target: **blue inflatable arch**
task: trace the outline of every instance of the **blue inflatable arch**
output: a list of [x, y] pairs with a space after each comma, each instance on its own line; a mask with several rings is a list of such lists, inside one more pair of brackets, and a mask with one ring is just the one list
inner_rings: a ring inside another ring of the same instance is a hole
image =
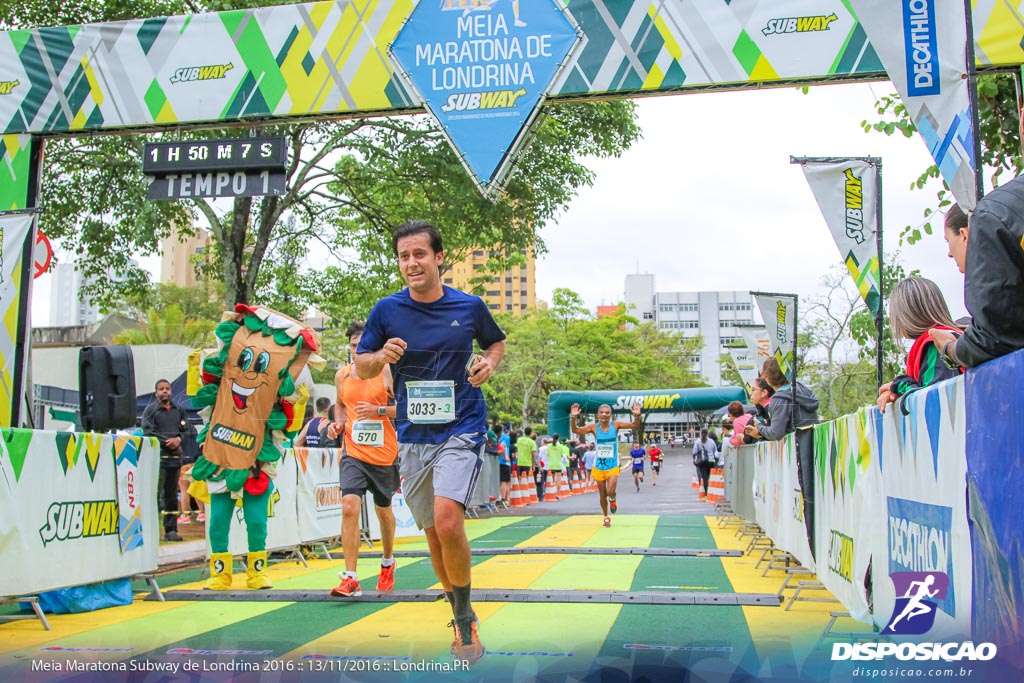
[[567, 436], [570, 432], [569, 410], [574, 403], [579, 403], [584, 414], [594, 414], [601, 404], [611, 405], [615, 419], [629, 419], [627, 415], [635, 403], [641, 402], [645, 413], [654, 412], [680, 413], [689, 412], [708, 412], [718, 410], [733, 401], [745, 402], [747, 398], [745, 390], [739, 387], [719, 387], [713, 388], [619, 391], [588, 391], [584, 392], [564, 391], [551, 392], [548, 399], [548, 432]]

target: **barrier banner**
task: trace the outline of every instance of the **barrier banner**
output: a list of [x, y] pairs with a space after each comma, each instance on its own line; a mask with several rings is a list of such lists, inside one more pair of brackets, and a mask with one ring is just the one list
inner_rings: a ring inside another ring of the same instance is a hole
[[[33, 216], [28, 214], [13, 214], [0, 217], [0, 313], [3, 321], [0, 325], [0, 424], [10, 425], [13, 407], [18, 398], [14, 396], [15, 350], [18, 340], [19, 313], [22, 297], [27, 295], [28, 283], [21, 282], [23, 249], [32, 226]], [[27, 140], [27, 136], [4, 136], [2, 148], [19, 140]], [[4, 171], [0, 169], [0, 189], [7, 183], [3, 182]], [[8, 208], [0, 205], [0, 211]], [[20, 155], [27, 159], [28, 153]]]
[[[959, 377], [911, 393], [890, 408], [882, 418], [882, 431], [876, 431], [875, 452], [879, 459], [881, 504], [877, 513], [885, 518], [872, 534], [874, 622], [887, 634], [927, 634], [929, 640], [970, 638], [972, 595], [971, 547], [967, 519], [965, 436], [966, 428], [964, 382]], [[922, 602], [930, 609], [917, 622], [909, 618]], [[916, 629], [932, 620], [926, 631]]]
[[745, 445], [732, 450], [731, 455], [726, 458], [725, 495], [736, 515], [747, 520], [754, 521], [756, 517], [754, 505], [754, 474], [756, 459], [757, 447], [753, 445]]
[[342, 497], [339, 480], [339, 471], [342, 449], [296, 448], [291, 451], [294, 455], [298, 471], [297, 511], [298, 519], [298, 532], [302, 542], [306, 543], [339, 536], [341, 532], [342, 516]]
[[817, 425], [814, 429], [815, 445], [816, 509], [815, 528], [818, 557], [818, 578], [843, 605], [854, 619], [870, 624], [869, 603], [865, 582], [871, 563], [873, 546], [872, 539], [884, 525], [884, 506], [880, 497], [877, 464], [872, 462], [872, 445], [878, 441], [876, 420], [871, 416], [881, 416], [876, 408], [862, 408], [857, 412], [827, 423]]
[[964, 211], [972, 211], [977, 203], [973, 131], [967, 74], [967, 26], [964, 1], [960, 0], [852, 0], [850, 2], [909, 115], [923, 138], [945, 182]]
[[755, 520], [780, 549], [791, 553], [805, 567], [813, 571], [815, 567], [814, 559], [810, 550], [803, 515], [803, 500], [798, 477], [794, 434], [790, 434], [780, 441], [762, 441], [757, 444], [754, 475], [754, 498]]
[[1019, 399], [1007, 400], [1009, 387], [1018, 391], [1024, 383], [1024, 351], [991, 361], [969, 371], [965, 378], [967, 480], [973, 555], [973, 581], [974, 593], [972, 634], [976, 641], [996, 643], [1000, 657], [1018, 668], [1024, 668], [1024, 621], [1021, 608], [1024, 603], [1024, 554], [1021, 550], [1021, 521], [1024, 517], [1024, 498], [1019, 493], [1024, 490], [1024, 405]]
[[795, 344], [796, 328], [795, 307], [796, 299], [795, 295], [781, 294], [772, 294], [752, 292], [765, 324], [765, 329], [769, 340], [770, 354], [776, 358], [781, 369], [788, 379], [792, 382], [792, 363]]
[[[286, 450], [277, 464], [277, 475], [273, 481], [274, 489], [268, 502], [268, 511], [266, 549], [270, 551], [283, 548], [289, 548], [300, 544], [298, 513], [298, 502], [299, 496], [296, 458], [291, 450]], [[242, 507], [236, 506], [233, 511], [229, 535], [229, 552], [233, 555], [246, 555], [248, 551], [248, 543]], [[209, 538], [207, 533], [207, 541], [209, 549]]]
[[[157, 568], [159, 535], [156, 492], [160, 461], [155, 439], [105, 434], [81, 434], [4, 428], [0, 432], [0, 564], [0, 596], [23, 595], [151, 572]], [[122, 527], [115, 460], [129, 457], [132, 452], [139, 454], [131, 480], [136, 507], [127, 527]]]
[[838, 248], [859, 292], [872, 314], [877, 315], [881, 304], [880, 287], [880, 269], [877, 238], [879, 227], [877, 219], [878, 198], [878, 165], [867, 159], [841, 159], [825, 161], [806, 159], [793, 159], [801, 164], [804, 174]]

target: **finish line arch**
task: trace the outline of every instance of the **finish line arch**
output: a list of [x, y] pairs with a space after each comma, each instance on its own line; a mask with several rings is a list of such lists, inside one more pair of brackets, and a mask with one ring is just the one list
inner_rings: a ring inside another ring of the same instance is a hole
[[569, 410], [574, 403], [579, 403], [583, 413], [595, 413], [600, 405], [609, 404], [614, 412], [629, 412], [637, 402], [641, 403], [644, 412], [673, 413], [714, 411], [734, 401], [746, 402], [747, 398], [745, 389], [738, 387], [618, 391], [555, 391], [548, 395], [548, 432], [566, 435], [570, 433]]
[[[483, 16], [510, 12], [513, 3], [488, 0], [383, 0], [374, 3], [333, 0], [323, 2], [86, 25], [0, 32], [0, 230], [3, 234], [3, 269], [0, 273], [0, 368], [0, 427], [24, 423], [33, 256], [43, 154], [43, 136], [101, 132], [135, 132], [422, 112], [452, 102], [439, 75], [441, 96], [432, 108], [422, 83], [393, 62], [388, 49], [406, 27], [414, 27], [426, 45], [445, 39], [429, 32], [450, 19], [449, 34], [477, 41], [476, 31], [529, 31], [545, 22], [525, 15], [490, 25]], [[522, 11], [556, 10], [566, 14], [578, 38], [566, 56], [545, 55], [558, 63], [550, 80], [539, 83], [529, 105], [514, 114], [524, 125], [512, 141], [473, 139], [466, 142], [499, 145], [495, 175], [508, 171], [542, 102], [618, 98], [694, 91], [740, 89], [886, 79], [886, 56], [904, 51], [904, 33], [894, 29], [889, 0], [787, 0], [775, 3], [652, 3], [635, 0], [531, 0]], [[972, 79], [976, 70], [1013, 70], [1024, 61], [1024, 18], [1015, 7], [977, 7], [967, 24], [962, 0], [920, 0], [919, 4], [940, 28], [955, 26], [954, 36], [935, 38], [934, 61], [918, 67], [937, 70], [954, 51], [957, 27], [973, 27], [967, 57], [974, 68], [964, 75]], [[951, 119], [932, 108], [924, 134], [947, 184], [962, 187], [971, 164], [947, 145], [968, 140], [975, 125], [956, 108]], [[452, 107], [499, 106], [521, 97], [515, 88], [458, 98]], [[546, 54], [544, 36], [524, 35], [524, 53]], [[478, 144], [458, 153], [472, 171]], [[917, 67], [892, 78], [919, 82]], [[474, 8], [489, 10], [474, 21], [464, 22]]]

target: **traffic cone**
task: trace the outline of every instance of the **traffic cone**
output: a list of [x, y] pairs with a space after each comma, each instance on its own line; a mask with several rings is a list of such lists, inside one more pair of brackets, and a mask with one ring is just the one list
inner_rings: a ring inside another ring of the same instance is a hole
[[544, 502], [555, 502], [558, 495], [557, 488], [554, 483], [554, 479], [551, 472], [549, 472], [544, 494]]
[[524, 507], [525, 505], [522, 495], [522, 489], [518, 479], [513, 481], [510, 497], [510, 503], [511, 507]]
[[523, 474], [524, 485], [528, 487], [529, 499], [527, 504], [534, 504], [539, 502], [537, 495], [535, 482], [529, 480], [528, 475]]
[[697, 489], [700, 487], [700, 483], [697, 475], [696, 472], [693, 476], [692, 482], [691, 484], [691, 488]]
[[566, 475], [562, 477], [561, 484], [559, 490], [559, 496], [563, 498], [568, 497], [572, 495], [568, 482], [568, 476]]

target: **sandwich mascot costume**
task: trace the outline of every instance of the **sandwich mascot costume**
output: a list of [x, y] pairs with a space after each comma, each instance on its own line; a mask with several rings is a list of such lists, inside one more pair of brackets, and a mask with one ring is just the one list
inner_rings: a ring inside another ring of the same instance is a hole
[[316, 355], [320, 341], [316, 331], [290, 318], [263, 307], [240, 304], [214, 330], [221, 347], [219, 353], [202, 361], [202, 384], [192, 401], [197, 407], [212, 408], [208, 423], [197, 436], [204, 449], [191, 471], [200, 500], [205, 486], [209, 504], [210, 576], [206, 589], [230, 590], [232, 578], [232, 556], [228, 549], [231, 518], [236, 505], [242, 508], [248, 539], [247, 588], [264, 590], [273, 586], [265, 574], [268, 509], [283, 441], [300, 427], [308, 394], [305, 386], [296, 388], [296, 380], [304, 366], [323, 367], [324, 360]]

